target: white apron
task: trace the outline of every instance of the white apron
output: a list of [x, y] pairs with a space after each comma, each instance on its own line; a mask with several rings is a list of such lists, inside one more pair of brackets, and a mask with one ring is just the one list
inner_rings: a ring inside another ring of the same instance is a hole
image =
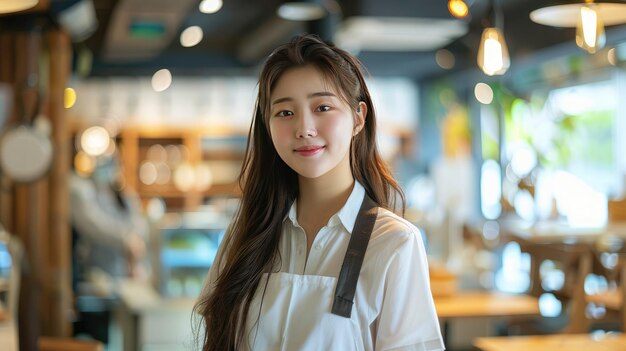
[[363, 351], [364, 347], [353, 301], [360, 269], [376, 218], [377, 209], [375, 204], [366, 194], [356, 219], [355, 225], [338, 278], [326, 276], [304, 275], [281, 272], [269, 274], [263, 275], [249, 309], [246, 326], [248, 345], [252, 350], [310, 351], [319, 350]]
[[258, 313], [263, 289], [267, 275], [261, 280], [257, 293], [251, 303], [248, 318], [248, 340], [252, 350], [274, 350], [289, 351], [296, 350], [309, 351], [318, 350], [322, 351], [333, 350], [349, 351], [354, 350], [362, 351], [364, 349], [355, 311], [349, 319], [331, 313], [337, 279], [333, 277], [294, 274], [281, 272], [271, 274], [262, 303], [260, 318]]

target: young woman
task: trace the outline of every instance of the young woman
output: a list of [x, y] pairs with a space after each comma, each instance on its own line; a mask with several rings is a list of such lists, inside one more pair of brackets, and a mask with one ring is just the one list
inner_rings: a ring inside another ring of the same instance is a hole
[[242, 193], [241, 206], [228, 231], [195, 309], [204, 321], [203, 350], [444, 350], [430, 289], [426, 257], [419, 231], [410, 223], [390, 211], [392, 202], [404, 196], [380, 157], [376, 147], [376, 122], [373, 105], [357, 59], [346, 52], [309, 35], [305, 34], [278, 48], [267, 59], [259, 80], [259, 90], [241, 179]]

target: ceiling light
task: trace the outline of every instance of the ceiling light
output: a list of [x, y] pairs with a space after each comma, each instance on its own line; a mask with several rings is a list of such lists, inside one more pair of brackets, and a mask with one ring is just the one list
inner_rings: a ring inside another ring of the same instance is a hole
[[94, 157], [81, 150], [79, 150], [74, 158], [74, 168], [78, 174], [87, 177], [94, 171], [96, 165], [96, 161]]
[[478, 82], [475, 86], [474, 90], [475, 98], [482, 104], [488, 105], [492, 103], [494, 97], [492, 88], [487, 84], [482, 82]]
[[613, 66], [616, 66], [617, 64], [617, 58], [616, 49], [614, 48], [610, 48], [612, 49], [608, 50], [607, 57], [608, 62]]
[[493, 16], [495, 25], [484, 29], [481, 38], [477, 60], [479, 66], [485, 74], [491, 76], [504, 74], [508, 69], [510, 65], [510, 59], [506, 42], [501, 30], [502, 26], [502, 15], [499, 8], [495, 7], [495, 0], [492, 0], [490, 6], [488, 17]]
[[448, 4], [448, 8], [451, 14], [455, 17], [459, 18], [463, 18], [467, 16], [469, 12], [469, 9], [466, 3], [462, 0], [449, 0]]
[[76, 101], [77, 95], [76, 97], [76, 92], [73, 88], [69, 87], [68, 87], [64, 89], [64, 107], [67, 109], [73, 107]]
[[591, 53], [595, 53], [599, 49], [603, 47], [605, 42], [604, 26], [616, 25], [626, 23], [626, 4], [603, 1], [584, 0], [584, 1], [575, 2], [541, 8], [535, 10], [530, 13], [531, 20], [537, 23], [549, 26], [569, 28], [576, 28], [576, 41], [577, 45]]
[[[568, 28], [572, 28], [576, 27], [580, 16], [580, 11], [581, 7], [588, 6], [589, 1], [579, 1], [574, 3], [550, 6], [534, 10], [530, 14], [530, 19], [539, 24], [550, 26]], [[626, 3], [612, 3], [601, 1], [594, 1], [595, 10], [606, 26], [621, 24], [626, 23]]]
[[2, 0], [0, 3], [0, 13], [3, 14], [16, 12], [26, 10], [33, 7], [38, 4], [38, 0]]
[[445, 46], [468, 32], [468, 24], [463, 21], [452, 19], [416, 18], [404, 17], [384, 17], [352, 16], [342, 22], [334, 38], [334, 42], [339, 46], [353, 52], [364, 51], [433, 51]]
[[576, 44], [590, 53], [595, 53], [599, 49], [604, 47], [606, 40], [604, 26], [595, 9], [595, 4], [589, 4], [589, 6], [582, 6], [580, 9], [580, 14], [576, 29]]
[[200, 3], [199, 8], [199, 10], [203, 13], [208, 14], [212, 14], [217, 12], [221, 9], [223, 5], [223, 1], [221, 0], [204, 0]]
[[80, 140], [80, 144], [83, 151], [88, 155], [96, 157], [101, 155], [105, 153], [108, 148], [111, 141], [111, 137], [106, 129], [100, 126], [93, 126], [86, 129], [82, 134]]
[[298, 21], [309, 21], [321, 19], [328, 13], [320, 0], [302, 0], [300, 1], [289, 1], [279, 6], [277, 13], [279, 17], [287, 20]]
[[479, 48], [477, 61], [479, 66], [483, 71], [486, 74], [490, 76], [504, 74], [508, 69], [510, 65], [510, 59], [508, 53], [508, 49], [503, 35], [498, 28], [491, 27], [489, 28], [485, 28], [482, 34], [481, 40]]
[[192, 26], [187, 28], [181, 33], [180, 40], [182, 47], [192, 47], [196, 45], [201, 41], [203, 37], [203, 33], [202, 29], [198, 26]]
[[169, 88], [172, 82], [172, 75], [168, 69], [162, 69], [156, 72], [155, 72], [152, 78], [151, 84], [154, 91], [159, 92], [163, 91]]
[[453, 53], [446, 49], [441, 49], [436, 51], [435, 56], [436, 63], [442, 68], [444, 69], [448, 69], [448, 70], [453, 68], [455, 64], [455, 58]]

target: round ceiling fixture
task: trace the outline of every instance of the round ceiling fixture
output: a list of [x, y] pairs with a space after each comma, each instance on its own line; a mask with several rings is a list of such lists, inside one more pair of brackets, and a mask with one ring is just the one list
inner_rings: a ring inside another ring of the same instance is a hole
[[280, 18], [293, 21], [308, 21], [321, 19], [326, 15], [327, 11], [321, 3], [322, 1], [310, 0], [308, 1], [293, 1], [287, 2], [279, 6], [277, 13]]
[[33, 7], [38, 4], [39, 0], [2, 0], [0, 3], [0, 13], [2, 14], [16, 12], [26, 10]]
[[[590, 3], [584, 2], [574, 3], [550, 6], [534, 10], [530, 14], [530, 19], [539, 24], [550, 26], [567, 28], [569, 27], [573, 28], [577, 27], [582, 7], [589, 6]], [[598, 15], [602, 20], [605, 26], [615, 25], [619, 24], [626, 23], [626, 3], [592, 2]]]

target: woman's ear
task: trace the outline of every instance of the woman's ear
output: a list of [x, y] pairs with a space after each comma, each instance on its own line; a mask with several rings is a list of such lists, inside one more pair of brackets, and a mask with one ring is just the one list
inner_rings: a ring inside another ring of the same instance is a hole
[[353, 136], [356, 136], [362, 129], [364, 127], [365, 121], [367, 114], [367, 106], [365, 102], [361, 101], [358, 105], [355, 114], [353, 134]]

